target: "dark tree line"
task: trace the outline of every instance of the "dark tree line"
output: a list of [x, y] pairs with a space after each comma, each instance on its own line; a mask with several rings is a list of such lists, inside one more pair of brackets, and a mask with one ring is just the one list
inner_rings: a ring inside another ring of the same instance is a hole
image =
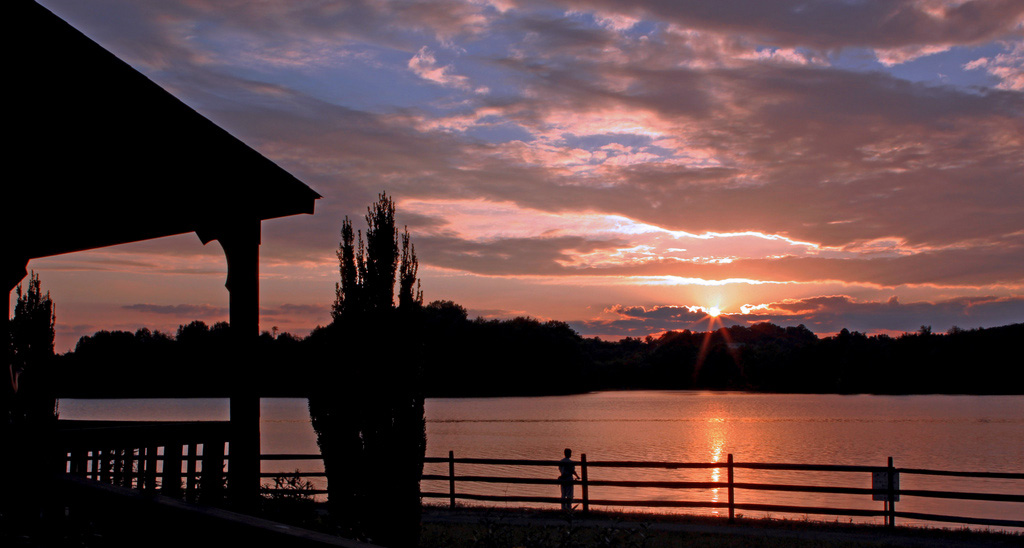
[[994, 328], [965, 330], [953, 327], [948, 334], [933, 334], [928, 327], [899, 336], [866, 335], [844, 329], [834, 337], [819, 338], [804, 326], [782, 327], [767, 322], [748, 326], [734, 326], [709, 333], [669, 332], [657, 338], [628, 338], [618, 342], [586, 341], [588, 368], [592, 373], [592, 388], [644, 388], [738, 390], [770, 392], [906, 394], [1024, 394], [1024, 363], [1020, 359], [1019, 341], [1024, 340], [1024, 323]]
[[421, 327], [425, 338], [425, 389], [430, 396], [487, 396], [561, 394], [585, 390], [587, 379], [584, 341], [567, 323], [555, 321], [542, 322], [531, 318], [516, 318], [509, 320], [469, 320], [466, 309], [450, 301], [434, 301], [424, 308]]
[[[782, 327], [768, 323], [724, 328], [710, 333], [677, 331], [643, 339], [630, 337], [615, 342], [581, 337], [564, 322], [519, 318], [508, 320], [469, 319], [465, 309], [452, 301], [434, 301], [402, 320], [401, 327], [388, 331], [385, 348], [412, 347], [418, 352], [424, 396], [485, 396], [554, 394], [617, 389], [697, 389], [777, 392], [913, 394], [917, 393], [1024, 394], [1024, 372], [1019, 341], [1024, 340], [1024, 323], [984, 329], [954, 329], [942, 335], [924, 330], [899, 336], [861, 334], [844, 330], [834, 337], [819, 337], [804, 327]], [[177, 336], [142, 329], [134, 333], [101, 331], [80, 341], [75, 351], [57, 358], [54, 373], [40, 373], [54, 379], [61, 396], [176, 395], [223, 396], [230, 371], [219, 370], [218, 352], [226, 351], [226, 324], [193, 323], [179, 328]], [[263, 395], [306, 397], [317, 373], [328, 364], [325, 345], [335, 327], [325, 327], [302, 339], [283, 333], [275, 337], [265, 332], [260, 339], [259, 360], [249, 367], [264, 382]], [[361, 350], [354, 344], [344, 354], [354, 356]]]
[[[843, 330], [837, 336], [820, 338], [805, 327], [782, 327], [768, 323], [724, 328], [710, 333], [677, 331], [643, 339], [628, 337], [617, 342], [581, 337], [564, 322], [519, 318], [508, 320], [469, 319], [464, 308], [450, 301], [434, 301], [402, 320], [401, 327], [388, 332], [385, 348], [412, 347], [418, 353], [424, 396], [483, 396], [576, 393], [591, 390], [638, 389], [699, 389], [777, 392], [913, 394], [917, 393], [1024, 394], [1024, 367], [1020, 360], [1024, 323], [984, 329], [954, 329], [944, 335], [922, 331], [897, 336], [871, 335]], [[220, 369], [217, 353], [226, 351], [226, 323], [208, 327], [198, 321], [179, 328], [177, 336], [141, 329], [137, 332], [103, 331], [81, 339], [74, 352], [57, 357], [53, 372], [39, 373], [53, 379], [62, 397], [189, 395], [224, 396], [230, 372]], [[259, 358], [249, 369], [265, 382], [261, 391], [267, 396], [306, 397], [317, 373], [327, 365], [325, 342], [336, 327], [323, 327], [302, 340], [287, 333], [261, 335]], [[356, 344], [344, 351], [353, 357], [361, 351]]]
[[[220, 322], [210, 325], [198, 320], [179, 327], [174, 334], [142, 328], [135, 331], [102, 331], [81, 338], [73, 351], [57, 358], [52, 378], [61, 397], [226, 397], [238, 373], [236, 361], [230, 357], [235, 349], [227, 322]], [[304, 346], [303, 340], [286, 333], [277, 335], [263, 331], [257, 342], [256, 361], [245, 365], [245, 372], [263, 382], [264, 394], [301, 395], [298, 391], [299, 385], [308, 382], [308, 369], [299, 365]]]

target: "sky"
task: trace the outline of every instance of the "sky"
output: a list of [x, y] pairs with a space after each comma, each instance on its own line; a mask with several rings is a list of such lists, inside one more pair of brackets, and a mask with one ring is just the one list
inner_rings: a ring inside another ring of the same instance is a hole
[[[328, 321], [338, 273], [336, 252], [343, 217], [364, 228], [366, 208], [384, 190], [396, 200], [398, 224], [409, 228], [418, 258], [425, 301], [452, 300], [485, 319], [522, 316], [566, 321], [583, 336], [610, 339], [760, 322], [804, 326], [824, 336], [846, 328], [872, 334], [999, 326], [1024, 321], [1024, 3], [1019, 0], [699, 0], [563, 1], [475, 0], [403, 1], [41, 0], [43, 5], [321, 194], [314, 215], [264, 221], [261, 251], [261, 327], [303, 335]], [[72, 349], [78, 338], [101, 329], [158, 329], [167, 333], [196, 318], [211, 323], [227, 319], [226, 262], [217, 243], [204, 246], [192, 234], [30, 261], [57, 306], [57, 351]]]

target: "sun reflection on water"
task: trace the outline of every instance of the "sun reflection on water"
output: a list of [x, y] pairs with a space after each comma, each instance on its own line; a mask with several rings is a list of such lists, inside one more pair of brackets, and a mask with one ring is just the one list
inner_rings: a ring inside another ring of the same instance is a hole
[[[707, 420], [706, 432], [710, 459], [709, 462], [721, 462], [725, 448], [726, 439], [725, 428], [725, 419], [720, 417], [712, 417]], [[719, 482], [721, 478], [721, 468], [711, 468], [710, 481], [715, 482]], [[718, 503], [720, 499], [720, 488], [711, 488], [711, 499], [713, 503]], [[710, 511], [714, 515], [719, 515], [719, 509], [714, 508]]]

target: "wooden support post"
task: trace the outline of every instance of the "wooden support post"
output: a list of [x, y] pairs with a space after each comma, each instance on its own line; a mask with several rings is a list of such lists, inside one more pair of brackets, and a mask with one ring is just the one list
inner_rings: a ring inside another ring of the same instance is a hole
[[233, 219], [217, 238], [225, 253], [228, 271], [226, 285], [229, 292], [229, 319], [233, 342], [231, 363], [237, 367], [231, 372], [230, 417], [230, 450], [229, 485], [232, 502], [239, 510], [252, 509], [258, 504], [260, 483], [260, 401], [257, 389], [257, 380], [252, 375], [255, 346], [259, 333], [259, 267], [260, 221], [258, 217]]
[[585, 515], [589, 513], [589, 496], [588, 473], [587, 459], [585, 453], [581, 453], [581, 485], [582, 507], [583, 514]]
[[449, 484], [450, 504], [450, 508], [454, 509], [456, 507], [455, 474], [455, 470], [454, 453], [450, 449], [449, 454]]
[[734, 458], [732, 453], [728, 454], [727, 462], [728, 500], [729, 523], [735, 523], [735, 508], [734, 485]]

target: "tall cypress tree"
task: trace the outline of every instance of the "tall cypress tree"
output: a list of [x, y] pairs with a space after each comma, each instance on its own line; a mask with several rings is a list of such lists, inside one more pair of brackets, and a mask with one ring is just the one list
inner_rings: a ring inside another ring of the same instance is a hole
[[340, 282], [336, 284], [336, 297], [332, 309], [332, 319], [338, 321], [349, 310], [358, 310], [360, 306], [361, 294], [361, 285], [360, 270], [356, 264], [357, 252], [355, 245], [355, 238], [351, 222], [346, 215], [343, 222], [341, 232], [341, 240], [337, 254], [339, 265]]
[[422, 292], [419, 288], [418, 271], [418, 262], [415, 252], [415, 246], [411, 244], [408, 229], [406, 226], [401, 238], [402, 242], [401, 250], [399, 280], [399, 294], [398, 305], [400, 310], [408, 310], [414, 307], [422, 306], [423, 300]]
[[341, 533], [388, 546], [415, 546], [418, 537], [420, 508], [419, 487], [426, 442], [418, 332], [412, 325], [416, 306], [394, 306], [396, 275], [400, 269], [399, 303], [422, 301], [422, 295], [409, 297], [419, 267], [406, 230], [402, 238], [401, 269], [393, 200], [382, 192], [366, 214], [367, 227], [365, 248], [361, 231], [354, 232], [348, 217], [343, 221], [338, 252], [340, 281], [336, 287], [336, 298], [331, 311], [335, 321], [311, 342], [319, 353], [336, 363], [324, 366], [309, 398], [310, 415], [324, 461], [328, 482], [328, 505]]
[[366, 276], [363, 281], [368, 301], [367, 305], [370, 310], [378, 312], [391, 309], [393, 305], [396, 270], [399, 258], [397, 234], [394, 221], [395, 207], [393, 201], [384, 193], [380, 193], [377, 202], [367, 209], [366, 254], [365, 262]]

